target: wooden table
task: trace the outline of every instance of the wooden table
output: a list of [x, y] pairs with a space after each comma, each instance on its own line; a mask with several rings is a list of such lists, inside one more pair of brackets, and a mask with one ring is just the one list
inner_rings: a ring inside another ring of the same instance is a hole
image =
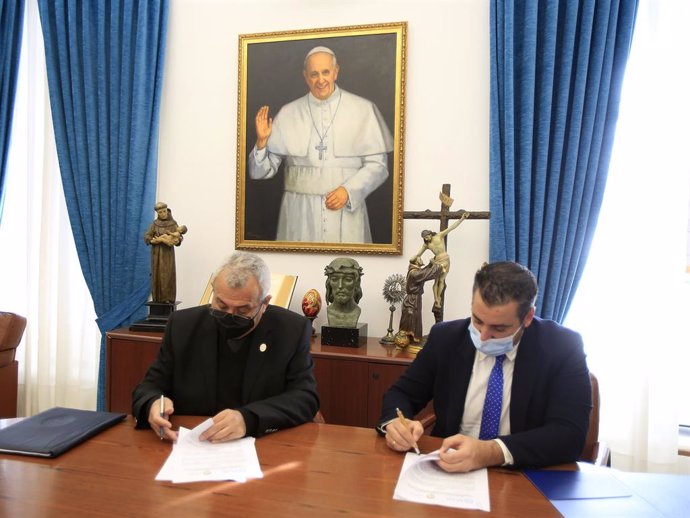
[[[145, 516], [162, 518], [228, 516], [243, 517], [364, 516], [375, 517], [394, 516], [417, 517], [473, 516], [486, 518], [486, 513], [396, 501], [392, 497], [404, 456], [388, 449], [383, 438], [370, 429], [310, 423], [258, 439], [256, 446], [264, 478], [242, 484], [233, 482], [173, 484], [153, 480], [172, 449], [169, 442], [161, 442], [152, 431], [134, 431], [132, 417], [55, 459], [51, 460], [0, 454], [0, 517]], [[491, 517], [542, 517], [559, 516], [553, 507], [520, 472], [490, 469]], [[440, 439], [424, 436], [419, 443], [422, 452], [430, 452], [439, 445]], [[176, 417], [173, 423], [191, 428], [205, 418], [198, 417]]]

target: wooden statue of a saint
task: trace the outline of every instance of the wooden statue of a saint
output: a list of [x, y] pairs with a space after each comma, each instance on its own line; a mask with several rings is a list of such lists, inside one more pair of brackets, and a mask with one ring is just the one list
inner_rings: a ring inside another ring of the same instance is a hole
[[176, 286], [175, 247], [180, 245], [187, 230], [186, 225], [179, 226], [173, 217], [171, 211], [165, 202], [157, 202], [154, 207], [157, 217], [150, 226], [144, 236], [145, 243], [152, 246], [151, 254], [152, 288], [151, 293], [153, 302], [166, 303], [175, 303], [176, 295]]

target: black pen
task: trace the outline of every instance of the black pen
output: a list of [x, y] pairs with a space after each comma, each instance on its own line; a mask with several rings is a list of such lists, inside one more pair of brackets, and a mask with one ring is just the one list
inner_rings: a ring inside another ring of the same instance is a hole
[[[159, 406], [159, 415], [162, 419], [165, 415], [164, 410], [164, 395], [160, 395]], [[160, 439], [163, 440], [164, 436], [164, 428], [163, 426], [159, 426], [159, 431]]]

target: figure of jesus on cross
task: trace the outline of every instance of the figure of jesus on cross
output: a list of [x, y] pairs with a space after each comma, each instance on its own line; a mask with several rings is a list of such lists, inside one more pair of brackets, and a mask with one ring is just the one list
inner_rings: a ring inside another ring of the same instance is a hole
[[[450, 266], [450, 257], [446, 250], [447, 238], [448, 233], [455, 229], [466, 219], [489, 219], [490, 212], [473, 212], [464, 210], [450, 211], [453, 200], [450, 196], [450, 184], [443, 184], [442, 190], [440, 194], [441, 204], [441, 211], [433, 211], [427, 210], [418, 212], [404, 211], [403, 219], [438, 219], [440, 223], [439, 233], [428, 230], [422, 231], [421, 235], [424, 242], [418, 253], [411, 258], [412, 262], [418, 261], [426, 250], [430, 250], [434, 254], [431, 263], [441, 265], [441, 270], [434, 282], [433, 290], [434, 298], [433, 314], [437, 323], [443, 320], [443, 302], [447, 276]], [[457, 220], [449, 226], [448, 225], [449, 220]]]
[[432, 264], [437, 264], [441, 267], [439, 275], [435, 279], [433, 287], [434, 301], [434, 313], [441, 309], [442, 305], [442, 296], [446, 286], [445, 280], [450, 268], [450, 257], [446, 250], [445, 241], [447, 234], [456, 228], [469, 216], [469, 212], [464, 212], [461, 217], [447, 228], [437, 233], [430, 230], [423, 230], [421, 234], [423, 241], [423, 245], [417, 254], [410, 259], [410, 262], [416, 262], [426, 250], [430, 250], [433, 254]]

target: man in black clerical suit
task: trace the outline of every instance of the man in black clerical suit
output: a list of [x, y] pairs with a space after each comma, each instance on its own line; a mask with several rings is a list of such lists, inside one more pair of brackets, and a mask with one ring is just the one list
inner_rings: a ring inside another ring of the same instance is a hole
[[[213, 416], [214, 423], [200, 438], [216, 442], [251, 436], [257, 437], [312, 420], [320, 406], [310, 353], [311, 324], [305, 317], [270, 304], [270, 272], [263, 260], [254, 254], [236, 251], [217, 271], [212, 282], [213, 296], [211, 304], [173, 312], [168, 322], [159, 355], [148, 371], [144, 379], [134, 390], [132, 412], [137, 421], [137, 428], [149, 427], [171, 441], [178, 437], [169, 420], [170, 414]], [[160, 397], [163, 396], [164, 416], [160, 416]]]
[[[537, 296], [537, 281], [528, 269], [514, 262], [485, 264], [475, 275], [471, 307], [471, 318], [437, 323], [431, 330], [425, 346], [407, 370], [384, 396], [382, 411], [377, 430], [386, 436], [386, 445], [397, 451], [408, 451], [424, 431], [420, 421], [396, 419], [396, 407], [405, 415], [411, 418], [432, 400], [436, 417], [432, 435], [444, 437], [438, 465], [446, 471], [465, 472], [489, 466], [544, 466], [576, 461], [583, 450], [588, 429], [591, 404], [591, 388], [581, 335], [554, 322], [536, 317], [534, 304]], [[503, 378], [501, 389], [488, 391], [493, 370]], [[487, 399], [495, 405], [489, 412], [485, 404]], [[483, 414], [492, 414], [497, 418], [492, 421]], [[484, 397], [490, 391], [496, 397]]]

